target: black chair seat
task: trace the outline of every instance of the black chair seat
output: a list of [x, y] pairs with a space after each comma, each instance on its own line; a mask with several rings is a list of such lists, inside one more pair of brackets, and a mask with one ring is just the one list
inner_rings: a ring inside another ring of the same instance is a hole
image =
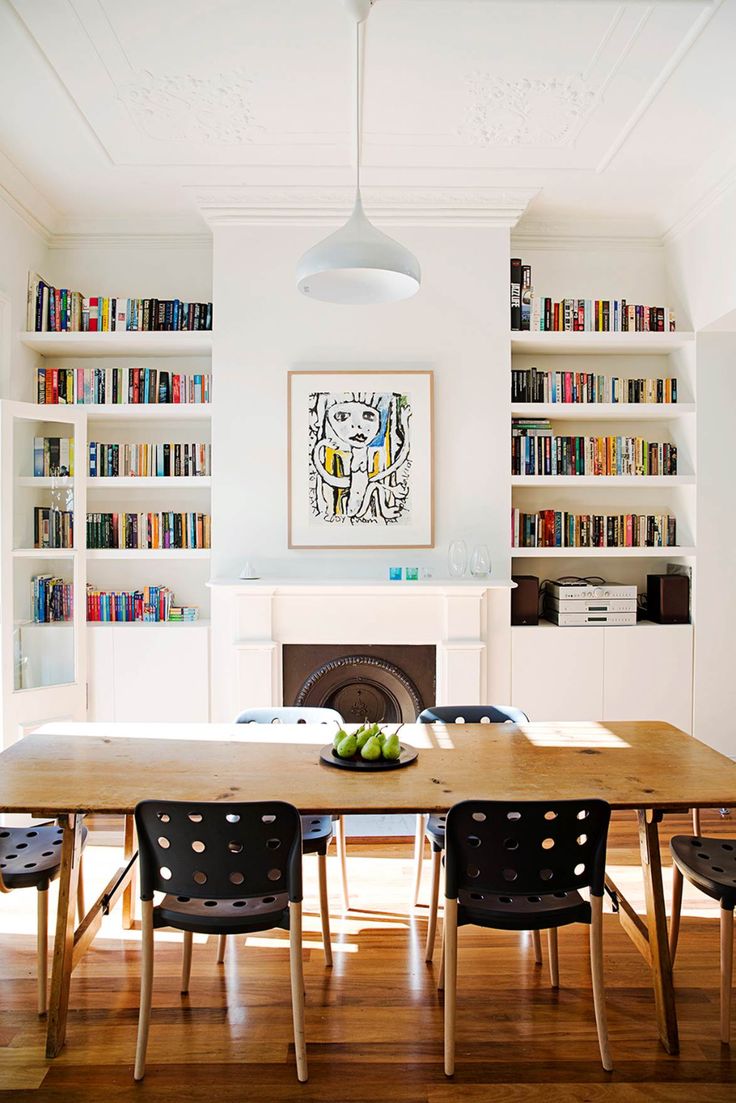
[[430, 814], [425, 829], [425, 833], [432, 845], [434, 850], [445, 850], [445, 834], [446, 814]]
[[[0, 870], [5, 886], [10, 890], [29, 887], [45, 890], [60, 874], [63, 829], [54, 825], [42, 825], [36, 827], [24, 828], [0, 827]], [[82, 828], [82, 845], [86, 843], [87, 829]]]
[[591, 920], [591, 906], [577, 891], [560, 892], [545, 894], [496, 894], [461, 890], [458, 897], [458, 924], [472, 924], [508, 930], [543, 930], [578, 922], [590, 924]]
[[670, 846], [673, 859], [685, 877], [708, 896], [721, 902], [722, 908], [733, 909], [736, 905], [736, 839], [713, 838], [688, 836], [676, 836], [671, 839]]
[[154, 928], [170, 926], [180, 930], [203, 934], [234, 934], [260, 931], [275, 928], [289, 929], [288, 892], [260, 897], [244, 897], [240, 899], [214, 900], [168, 895], [154, 909]]
[[328, 846], [333, 834], [333, 818], [330, 814], [325, 816], [301, 816], [302, 838], [302, 848], [303, 854], [326, 854]]

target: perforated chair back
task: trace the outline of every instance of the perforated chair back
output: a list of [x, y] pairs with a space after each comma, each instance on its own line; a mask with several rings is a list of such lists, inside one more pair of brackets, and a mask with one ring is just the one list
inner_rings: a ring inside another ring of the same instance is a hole
[[528, 718], [524, 712], [512, 706], [495, 706], [491, 705], [475, 706], [461, 706], [434, 706], [423, 710], [416, 719], [418, 723], [428, 724], [439, 722], [448, 724], [507, 723], [528, 723]]
[[586, 887], [596, 896], [603, 896], [606, 846], [611, 807], [603, 800], [588, 800], [516, 802], [472, 800], [459, 803], [451, 808], [446, 821], [446, 895], [455, 899], [462, 890], [474, 893], [562, 894]]
[[287, 892], [291, 902], [302, 900], [301, 851], [302, 840], [300, 815], [293, 805], [279, 801], [237, 803], [161, 801], [148, 800], [138, 804], [135, 810], [140, 856], [140, 894], [142, 900], [150, 900], [154, 891], [196, 899], [208, 898], [223, 900]]
[[239, 724], [244, 723], [270, 724], [274, 723], [295, 724], [329, 724], [334, 723], [342, 727], [343, 719], [339, 712], [333, 709], [324, 707], [297, 706], [291, 707], [259, 708], [246, 709], [239, 714], [235, 722]]

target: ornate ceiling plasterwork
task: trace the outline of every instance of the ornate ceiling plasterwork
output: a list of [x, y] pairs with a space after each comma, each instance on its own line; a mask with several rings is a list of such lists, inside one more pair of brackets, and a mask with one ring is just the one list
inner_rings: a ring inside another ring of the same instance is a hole
[[525, 77], [514, 81], [489, 73], [474, 73], [465, 82], [470, 102], [465, 123], [459, 133], [473, 144], [481, 146], [564, 146], [570, 143], [580, 126], [592, 109], [597, 100], [596, 92], [579, 75], [542, 79]]
[[203, 143], [210, 145], [236, 145], [251, 142], [261, 129], [256, 123], [251, 103], [251, 82], [240, 69], [202, 78], [188, 73], [178, 75], [153, 73], [143, 69], [134, 78], [116, 85], [117, 98], [125, 105], [138, 129], [150, 138], [158, 141]]

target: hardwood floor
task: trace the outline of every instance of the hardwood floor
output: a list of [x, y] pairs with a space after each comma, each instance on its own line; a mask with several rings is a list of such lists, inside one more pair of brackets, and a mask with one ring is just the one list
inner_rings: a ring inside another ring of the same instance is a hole
[[[718, 1103], [736, 1098], [736, 1022], [731, 1050], [719, 1044], [718, 907], [686, 885], [675, 975], [682, 1056], [669, 1058], [657, 1041], [648, 968], [610, 913], [604, 916], [604, 954], [613, 1074], [600, 1067], [593, 1011], [586, 928], [573, 926], [559, 932], [560, 989], [550, 989], [545, 939], [543, 968], [536, 967], [529, 936], [468, 928], [460, 930], [456, 1075], [448, 1082], [442, 1070], [442, 1004], [435, 987], [440, 955], [439, 938], [433, 967], [424, 963], [429, 875], [427, 860], [419, 908], [411, 914], [412, 845], [372, 843], [348, 847], [352, 911], [343, 916], [339, 903], [339, 873], [333, 849], [329, 859], [334, 967], [326, 971], [320, 941], [316, 861], [306, 858], [304, 936], [309, 1083], [296, 1081], [289, 992], [288, 937], [283, 931], [229, 941], [224, 966], [216, 965], [217, 940], [195, 937], [190, 993], [180, 996], [181, 934], [157, 932], [153, 1009], [145, 1082], [132, 1082], [140, 971], [139, 931], [122, 931], [120, 908], [104, 921], [102, 931], [73, 977], [67, 1046], [56, 1061], [44, 1060], [44, 1022], [36, 1014], [35, 961], [35, 892], [25, 890], [0, 898], [0, 1100], [52, 1103], [142, 1100], [200, 1103], [211, 1100], [330, 1101], [337, 1103], [478, 1103], [567, 1100], [573, 1103], [692, 1103]], [[634, 816], [616, 815], [608, 845], [611, 876], [641, 912], [643, 903]], [[91, 899], [119, 855], [109, 848], [91, 845], [85, 855], [86, 892]], [[736, 836], [736, 815], [722, 821], [714, 811], [703, 815], [702, 833]], [[673, 815], [662, 824], [661, 839], [689, 830], [687, 818]]]

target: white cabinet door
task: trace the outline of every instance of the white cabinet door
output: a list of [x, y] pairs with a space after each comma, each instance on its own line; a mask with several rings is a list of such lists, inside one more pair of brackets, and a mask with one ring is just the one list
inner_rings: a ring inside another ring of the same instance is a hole
[[605, 641], [604, 676], [604, 719], [609, 720], [660, 720], [668, 722], [689, 733], [692, 727], [693, 634], [691, 625], [662, 625], [643, 623], [634, 626], [602, 629]]
[[121, 627], [114, 631], [114, 673], [115, 719], [119, 721], [185, 722], [190, 721], [205, 722], [209, 720], [208, 654], [208, 629], [204, 626], [153, 626]]
[[531, 721], [562, 720], [599, 720], [603, 718], [603, 628], [560, 628], [550, 625], [512, 627], [512, 703], [526, 712]]
[[92, 721], [115, 721], [114, 676], [114, 635], [116, 628], [103, 625], [95, 625], [87, 627], [87, 667], [88, 689], [87, 720]]

